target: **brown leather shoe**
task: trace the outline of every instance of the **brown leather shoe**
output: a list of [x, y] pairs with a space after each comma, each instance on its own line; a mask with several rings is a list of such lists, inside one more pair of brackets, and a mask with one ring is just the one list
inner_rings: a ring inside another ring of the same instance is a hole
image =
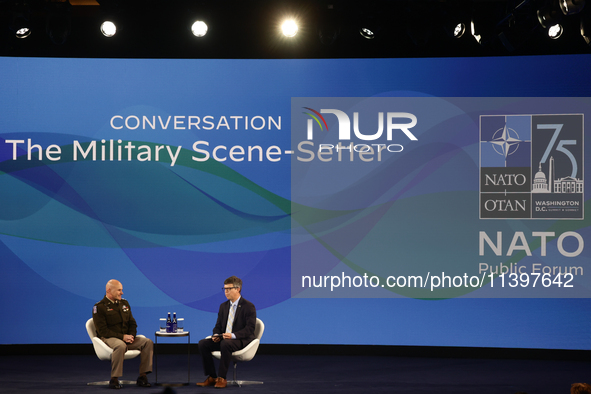
[[198, 386], [204, 387], [207, 386], [213, 386], [216, 384], [216, 380], [217, 379], [210, 376], [203, 382], [199, 382], [195, 384]]
[[226, 388], [227, 386], [227, 380], [224, 378], [219, 377], [216, 379], [215, 386], [213, 387], [218, 388]]

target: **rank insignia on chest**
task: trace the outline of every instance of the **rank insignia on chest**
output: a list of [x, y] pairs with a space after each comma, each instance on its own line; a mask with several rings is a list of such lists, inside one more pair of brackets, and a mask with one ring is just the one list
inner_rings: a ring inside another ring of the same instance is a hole
[[95, 306], [97, 305], [93, 306], [93, 314], [96, 314], [97, 312], [97, 306]]
[[125, 312], [126, 312], [130, 309], [125, 305], [122, 306], [122, 311]]

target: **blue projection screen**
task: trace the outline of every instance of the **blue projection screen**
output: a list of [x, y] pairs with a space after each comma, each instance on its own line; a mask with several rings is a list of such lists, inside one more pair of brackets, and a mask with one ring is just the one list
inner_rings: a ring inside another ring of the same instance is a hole
[[253, 302], [266, 325], [265, 342], [284, 344], [349, 344], [590, 349], [591, 266], [589, 249], [589, 193], [584, 162], [590, 150], [584, 135], [591, 115], [591, 76], [575, 72], [590, 56], [424, 59], [252, 60], [161, 60], [0, 58], [0, 203], [0, 245], [3, 316], [19, 323], [1, 327], [1, 344], [56, 343], [87, 343], [84, 325], [110, 278], [120, 279], [141, 331], [149, 336], [169, 310], [185, 318], [185, 327], [198, 338], [210, 334], [219, 305], [225, 298], [221, 289], [224, 279], [235, 274], [244, 280], [243, 296]]

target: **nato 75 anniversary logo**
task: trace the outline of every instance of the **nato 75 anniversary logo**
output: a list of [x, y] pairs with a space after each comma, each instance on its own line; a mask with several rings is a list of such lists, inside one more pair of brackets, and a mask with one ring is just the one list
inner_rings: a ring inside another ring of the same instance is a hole
[[583, 114], [563, 114], [561, 115], [481, 115], [480, 120], [480, 219], [584, 219], [584, 197]]

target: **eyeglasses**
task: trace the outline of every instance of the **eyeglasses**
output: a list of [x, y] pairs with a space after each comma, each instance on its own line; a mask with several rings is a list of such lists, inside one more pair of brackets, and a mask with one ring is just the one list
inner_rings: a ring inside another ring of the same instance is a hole
[[230, 291], [232, 289], [238, 289], [238, 287], [223, 287], [222, 290], [225, 291]]

